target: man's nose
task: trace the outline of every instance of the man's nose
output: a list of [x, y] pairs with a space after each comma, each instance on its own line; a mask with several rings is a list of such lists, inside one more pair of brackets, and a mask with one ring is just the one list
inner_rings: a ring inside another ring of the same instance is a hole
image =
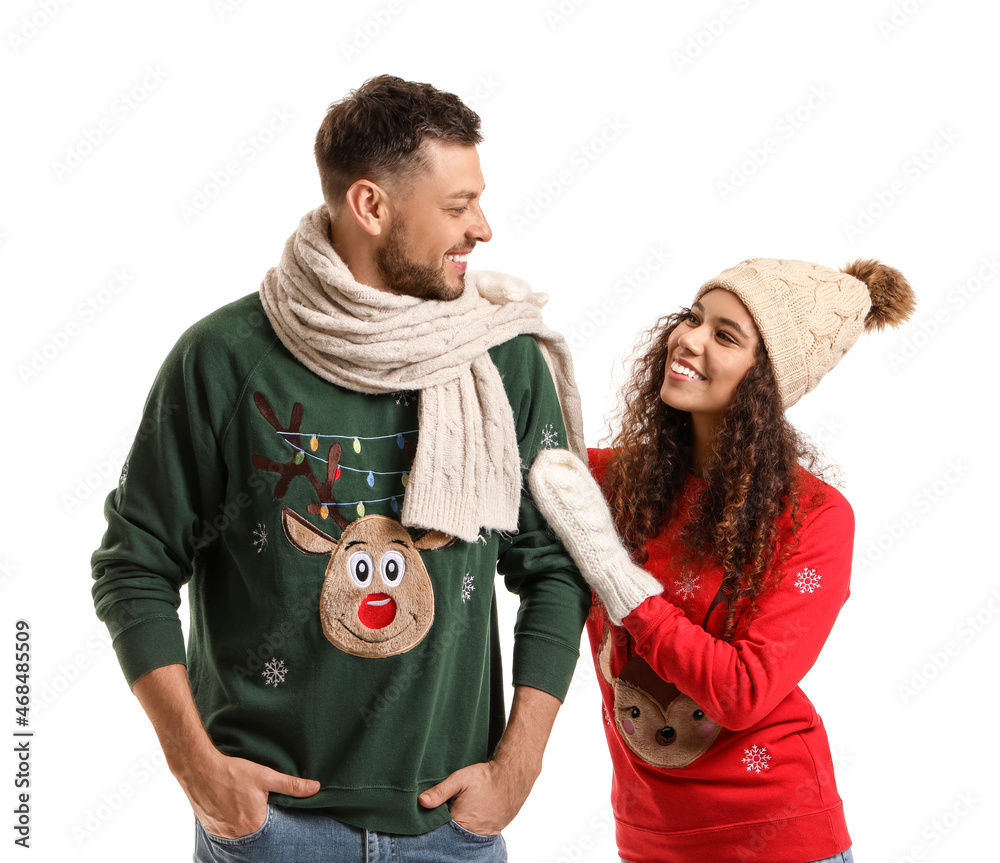
[[466, 232], [466, 236], [479, 242], [488, 242], [492, 237], [492, 231], [483, 211], [481, 207], [477, 206], [474, 209], [475, 217]]

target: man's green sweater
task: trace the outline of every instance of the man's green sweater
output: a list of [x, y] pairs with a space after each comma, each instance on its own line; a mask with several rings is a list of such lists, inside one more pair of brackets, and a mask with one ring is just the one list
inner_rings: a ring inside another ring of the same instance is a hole
[[[318, 795], [301, 799], [272, 795], [272, 803], [315, 809], [359, 827], [404, 834], [426, 833], [450, 819], [446, 806], [424, 811], [416, 796], [463, 766], [488, 759], [502, 732], [505, 719], [494, 582], [497, 571], [521, 601], [514, 633], [513, 682], [565, 697], [591, 597], [570, 558], [548, 529], [523, 488], [517, 534], [483, 533], [476, 542], [445, 546], [399, 528], [398, 519], [418, 435], [416, 391], [371, 396], [328, 383], [301, 365], [277, 338], [254, 294], [220, 309], [184, 333], [157, 376], [118, 487], [106, 501], [107, 533], [93, 560], [94, 598], [130, 685], [156, 667], [185, 662], [199, 712], [210, 736], [221, 751], [322, 783]], [[527, 468], [540, 448], [566, 445], [563, 421], [549, 372], [532, 337], [519, 336], [490, 350], [513, 410], [522, 464]], [[189, 582], [190, 634], [186, 651], [177, 610], [183, 585]]]

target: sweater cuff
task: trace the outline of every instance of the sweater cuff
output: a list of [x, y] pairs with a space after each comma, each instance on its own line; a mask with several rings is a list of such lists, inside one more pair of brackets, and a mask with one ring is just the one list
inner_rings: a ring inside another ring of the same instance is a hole
[[513, 655], [512, 681], [514, 686], [525, 685], [547, 692], [562, 702], [565, 698], [579, 655], [579, 650], [564, 644], [547, 638], [529, 635], [518, 635], [515, 640]]
[[174, 664], [186, 665], [186, 653], [183, 635], [179, 618], [173, 617], [147, 620], [127, 628], [114, 639], [113, 646], [130, 689], [139, 678], [158, 667]]
[[674, 624], [679, 619], [686, 619], [680, 609], [661, 595], [655, 595], [649, 597], [622, 619], [622, 624], [637, 643], [645, 640], [648, 635], [659, 630], [662, 632], [665, 628]]

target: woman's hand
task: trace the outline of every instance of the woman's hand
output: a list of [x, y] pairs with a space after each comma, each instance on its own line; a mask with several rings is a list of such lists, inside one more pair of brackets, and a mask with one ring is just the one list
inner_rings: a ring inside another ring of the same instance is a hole
[[505, 305], [512, 302], [525, 302], [540, 308], [546, 304], [548, 300], [547, 294], [533, 291], [528, 282], [517, 277], [494, 271], [477, 270], [468, 272], [465, 277], [467, 283], [471, 283], [482, 297], [495, 305]]
[[649, 597], [660, 594], [663, 588], [653, 576], [634, 564], [620, 542], [602, 492], [581, 460], [567, 450], [542, 450], [536, 458], [529, 473], [529, 485], [536, 505], [556, 532], [576, 562], [581, 572], [603, 603], [612, 622], [620, 626], [623, 618]]

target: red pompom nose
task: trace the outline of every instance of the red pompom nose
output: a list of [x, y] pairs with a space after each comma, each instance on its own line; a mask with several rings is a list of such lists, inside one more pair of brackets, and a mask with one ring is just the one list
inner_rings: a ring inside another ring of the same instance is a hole
[[374, 593], [366, 596], [362, 601], [358, 609], [358, 616], [361, 623], [369, 629], [380, 629], [391, 624], [396, 615], [397, 607], [395, 601], [385, 593]]

